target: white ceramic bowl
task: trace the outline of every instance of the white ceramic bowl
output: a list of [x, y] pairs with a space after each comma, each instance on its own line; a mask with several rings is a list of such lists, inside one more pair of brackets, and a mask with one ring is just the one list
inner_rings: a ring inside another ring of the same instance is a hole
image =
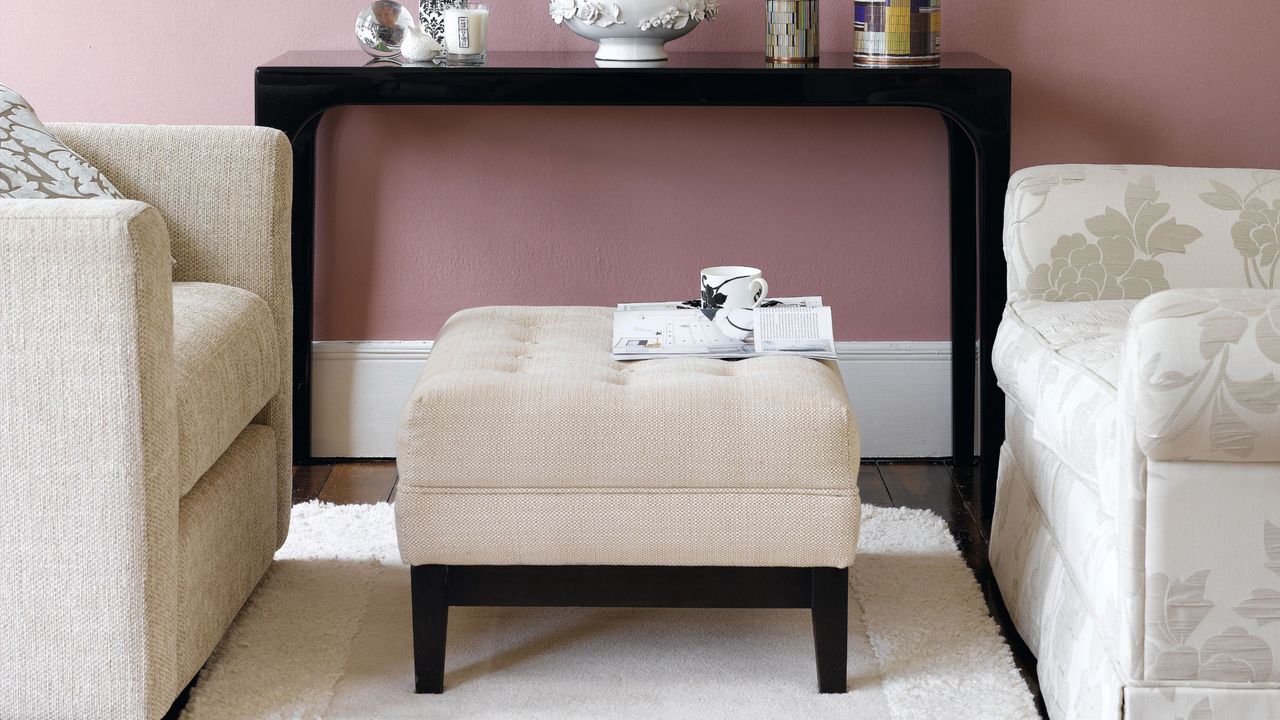
[[568, 26], [576, 34], [599, 43], [596, 59], [606, 61], [637, 62], [667, 60], [664, 44], [691, 32], [701, 21], [714, 19], [719, 9], [719, 0], [551, 0], [550, 13], [554, 22]]

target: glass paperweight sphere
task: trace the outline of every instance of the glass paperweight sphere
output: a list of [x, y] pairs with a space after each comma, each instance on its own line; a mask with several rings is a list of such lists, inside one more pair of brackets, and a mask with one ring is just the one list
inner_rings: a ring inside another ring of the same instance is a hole
[[355, 33], [363, 49], [372, 56], [382, 58], [398, 55], [408, 27], [414, 26], [415, 22], [413, 15], [401, 4], [392, 0], [377, 0], [358, 15], [355, 27]]

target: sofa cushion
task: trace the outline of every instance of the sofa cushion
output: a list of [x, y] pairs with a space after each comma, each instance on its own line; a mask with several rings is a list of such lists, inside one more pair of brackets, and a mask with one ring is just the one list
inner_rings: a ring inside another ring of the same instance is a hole
[[175, 374], [179, 441], [179, 490], [184, 496], [215, 462], [278, 391], [280, 372], [275, 326], [269, 307], [261, 298], [243, 289], [212, 283], [178, 282], [173, 284]]
[[1119, 358], [1128, 320], [1137, 300], [1114, 300], [1087, 302], [1018, 301], [1007, 306], [992, 358], [997, 378], [1011, 401], [1016, 402], [1035, 425], [1035, 438], [1057, 454], [1078, 475], [1096, 484], [1098, 459], [1114, 457], [1119, 407], [1117, 388]]
[[734, 362], [693, 357], [620, 363], [611, 359], [612, 308], [480, 308], [457, 313], [444, 327], [402, 416], [397, 455], [400, 472], [396, 512], [402, 558], [410, 564], [554, 564], [847, 566], [854, 556], [858, 523], [859, 433], [835, 364], [794, 357], [763, 357]]
[[23, 97], [8, 87], [0, 84], [0, 198], [34, 199], [55, 198], [93, 198], [124, 199], [124, 197], [101, 172], [57, 139], [43, 124]]
[[[1121, 454], [1118, 382], [1121, 353], [1130, 315], [1138, 300], [1077, 302], [1020, 301], [1008, 305], [997, 338], [992, 362], [1007, 397], [1006, 433], [997, 492], [1001, 494], [993, 537], [992, 565], [998, 565], [1002, 589], [1017, 574], [1027, 587], [1006, 593], [1006, 602], [1030, 605], [1060, 601], [1043, 595], [1074, 590], [1082, 601], [1080, 608], [1088, 618], [1074, 621], [1080, 627], [1091, 624], [1100, 629], [1113, 673], [1132, 666], [1140, 653], [1124, 621], [1126, 609], [1121, 593], [1120, 540], [1117, 511], [1116, 464]], [[1052, 555], [1057, 558], [1066, 577], [1050, 580]], [[1060, 665], [1073, 651], [1068, 646], [1044, 650], [1065, 655], [1050, 663]], [[1019, 628], [1041, 622], [1019, 610]], [[1058, 636], [1070, 643], [1071, 634]]]

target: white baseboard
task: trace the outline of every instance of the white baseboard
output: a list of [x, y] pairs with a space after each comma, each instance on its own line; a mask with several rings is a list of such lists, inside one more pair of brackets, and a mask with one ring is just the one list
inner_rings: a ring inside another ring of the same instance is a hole
[[[838, 363], [861, 427], [863, 457], [938, 457], [950, 455], [950, 342], [844, 342], [838, 344]], [[313, 454], [317, 457], [394, 457], [398, 417], [431, 350], [431, 341], [313, 342], [312, 435]]]

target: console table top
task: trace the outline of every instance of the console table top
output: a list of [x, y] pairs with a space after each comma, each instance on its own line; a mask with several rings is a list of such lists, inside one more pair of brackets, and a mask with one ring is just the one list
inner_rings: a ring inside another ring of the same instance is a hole
[[852, 53], [823, 52], [817, 65], [769, 66], [762, 52], [672, 52], [668, 61], [660, 65], [646, 63], [631, 67], [598, 67], [591, 51], [490, 51], [486, 66], [456, 67], [422, 65], [400, 65], [395, 62], [375, 61], [360, 50], [333, 51], [290, 51], [265, 63], [259, 69], [270, 70], [343, 70], [373, 73], [398, 68], [412, 69], [436, 73], [527, 72], [577, 70], [608, 73], [618, 72], [710, 71], [730, 72], [734, 71], [805, 74], [839, 72], [850, 73], [896, 73], [931, 74], [961, 71], [985, 71], [1008, 72], [1006, 69], [975, 53], [943, 53], [940, 65], [927, 67], [854, 67]]
[[279, 128], [291, 135], [330, 108], [351, 105], [473, 105], [754, 106], [908, 106], [932, 108], [959, 122], [970, 135], [1008, 132], [1011, 71], [972, 53], [943, 53], [940, 66], [855, 68], [852, 53], [825, 53], [815, 65], [769, 66], [762, 53], [672, 53], [667, 63], [600, 67], [591, 52], [510, 51], [490, 53], [488, 65], [456, 67], [377, 61], [357, 49], [345, 51], [289, 51], [255, 70], [257, 124]]

